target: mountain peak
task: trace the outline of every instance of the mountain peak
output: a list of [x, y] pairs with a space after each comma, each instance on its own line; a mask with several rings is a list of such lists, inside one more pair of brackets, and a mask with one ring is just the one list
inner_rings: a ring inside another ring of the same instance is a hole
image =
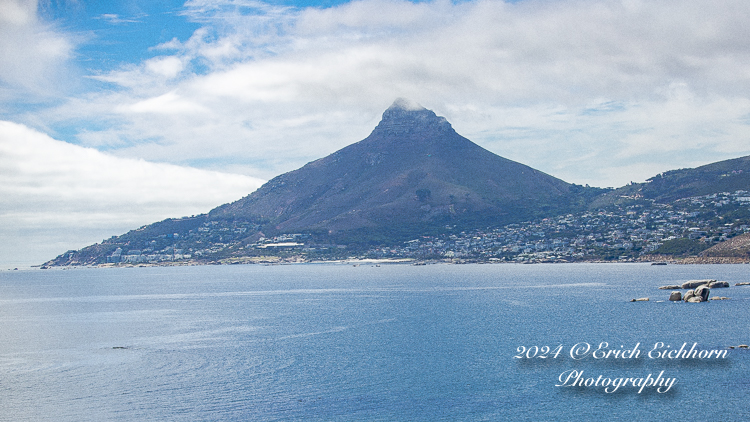
[[401, 97], [396, 99], [393, 103], [387, 110], [415, 111], [427, 110], [423, 106], [411, 100]]
[[403, 135], [404, 133], [421, 132], [426, 130], [432, 132], [436, 130], [439, 132], [448, 131], [452, 131], [452, 128], [445, 118], [437, 116], [433, 111], [427, 109], [415, 102], [404, 98], [397, 98], [391, 106], [383, 113], [382, 120], [372, 133], [380, 133], [384, 132], [394, 135]]

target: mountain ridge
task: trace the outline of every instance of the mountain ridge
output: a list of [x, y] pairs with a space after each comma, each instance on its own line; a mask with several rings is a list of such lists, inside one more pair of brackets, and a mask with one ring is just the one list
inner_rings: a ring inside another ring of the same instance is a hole
[[666, 202], [720, 192], [732, 192], [738, 190], [750, 189], [750, 155], [736, 158], [715, 162], [692, 168], [670, 170], [654, 176], [641, 183], [635, 183], [612, 190], [591, 203], [593, 207], [611, 204], [615, 198], [635, 196], [658, 202]]

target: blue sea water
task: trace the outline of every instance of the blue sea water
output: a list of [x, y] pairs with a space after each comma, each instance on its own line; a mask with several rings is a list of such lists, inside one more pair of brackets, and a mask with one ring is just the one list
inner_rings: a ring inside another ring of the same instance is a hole
[[[709, 421], [747, 420], [750, 415], [750, 351], [733, 348], [723, 359], [651, 359], [647, 355], [658, 341], [671, 348], [697, 343], [698, 350], [726, 350], [729, 345], [750, 344], [750, 287], [734, 287], [735, 282], [750, 281], [750, 272], [745, 265], [652, 266], [636, 264], [501, 265], [381, 265], [306, 264], [279, 266], [220, 266], [16, 271], [0, 272], [0, 421], [547, 421], [662, 420], [675, 417]], [[654, 388], [621, 387], [612, 394], [597, 386], [559, 386], [562, 372], [583, 371], [583, 378], [645, 378], [649, 374], [677, 379], [668, 392], [660, 393]], [[701, 278], [728, 280], [732, 287], [711, 292], [732, 299], [698, 304], [668, 303], [669, 292], [656, 287]], [[587, 343], [595, 349], [604, 341], [614, 350], [638, 349], [641, 355], [632, 359], [594, 359], [591, 353], [576, 361], [569, 353], [574, 344]], [[515, 359], [521, 348], [562, 346], [558, 357]], [[651, 297], [649, 302], [628, 302], [635, 297]]]

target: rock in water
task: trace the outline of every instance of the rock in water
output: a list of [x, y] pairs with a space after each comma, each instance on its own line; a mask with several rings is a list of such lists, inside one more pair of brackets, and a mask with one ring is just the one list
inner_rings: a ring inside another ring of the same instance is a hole
[[706, 286], [700, 286], [695, 289], [695, 296], [696, 296], [700, 297], [702, 302], [704, 302], [708, 301], [709, 296], [710, 292], [710, 288]]
[[690, 291], [686, 292], [683, 298], [684, 301], [687, 302], [693, 297], [695, 296], [693, 290], [688, 290]]
[[632, 298], [630, 302], [648, 301], [649, 301], [649, 298], [647, 297], [645, 298], [641, 298], [633, 299]]
[[718, 281], [714, 279], [705, 279], [703, 280], [691, 280], [686, 282], [682, 284], [682, 288], [685, 289], [692, 289], [698, 287], [702, 285], [705, 285]]
[[729, 288], [730, 286], [728, 282], [726, 281], [715, 281], [717, 282], [713, 282], [708, 285], [709, 288]]
[[666, 290], [672, 290], [679, 289], [682, 287], [678, 285], [665, 285], [667, 286], [662, 286], [657, 289]]
[[675, 291], [671, 293], [669, 299], [671, 301], [681, 301], [682, 299], [682, 297], [681, 292], [677, 291]]

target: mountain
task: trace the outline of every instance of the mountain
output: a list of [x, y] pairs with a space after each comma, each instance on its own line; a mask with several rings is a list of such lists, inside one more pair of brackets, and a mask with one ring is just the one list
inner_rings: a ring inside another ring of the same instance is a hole
[[422, 107], [399, 98], [383, 113], [382, 120], [367, 138], [293, 171], [276, 177], [248, 196], [236, 202], [218, 207], [209, 213], [209, 219], [246, 219], [263, 223], [263, 233], [268, 234], [317, 231], [335, 235], [354, 233], [362, 234], [378, 232], [399, 233], [418, 232], [432, 226], [456, 225], [470, 227], [506, 224], [540, 216], [567, 212], [582, 205], [581, 197], [582, 187], [572, 185], [532, 168], [493, 154], [458, 134], [445, 119]]
[[[77, 251], [69, 251], [44, 265], [96, 264], [106, 262], [106, 256], [133, 249], [137, 252], [174, 248], [176, 236], [191, 236], [203, 246], [231, 242], [251, 243], [262, 237], [291, 233], [304, 233], [314, 237], [316, 242], [361, 247], [376, 244], [393, 244], [409, 238], [442, 230], [447, 226], [460, 230], [490, 227], [579, 210], [603, 190], [570, 184], [530, 167], [501, 157], [475, 144], [457, 133], [446, 119], [429, 110], [399, 98], [383, 113], [381, 121], [367, 138], [295, 170], [276, 177], [251, 194], [235, 202], [223, 205], [204, 215], [155, 223]], [[220, 226], [223, 233], [208, 238], [205, 234]]]

